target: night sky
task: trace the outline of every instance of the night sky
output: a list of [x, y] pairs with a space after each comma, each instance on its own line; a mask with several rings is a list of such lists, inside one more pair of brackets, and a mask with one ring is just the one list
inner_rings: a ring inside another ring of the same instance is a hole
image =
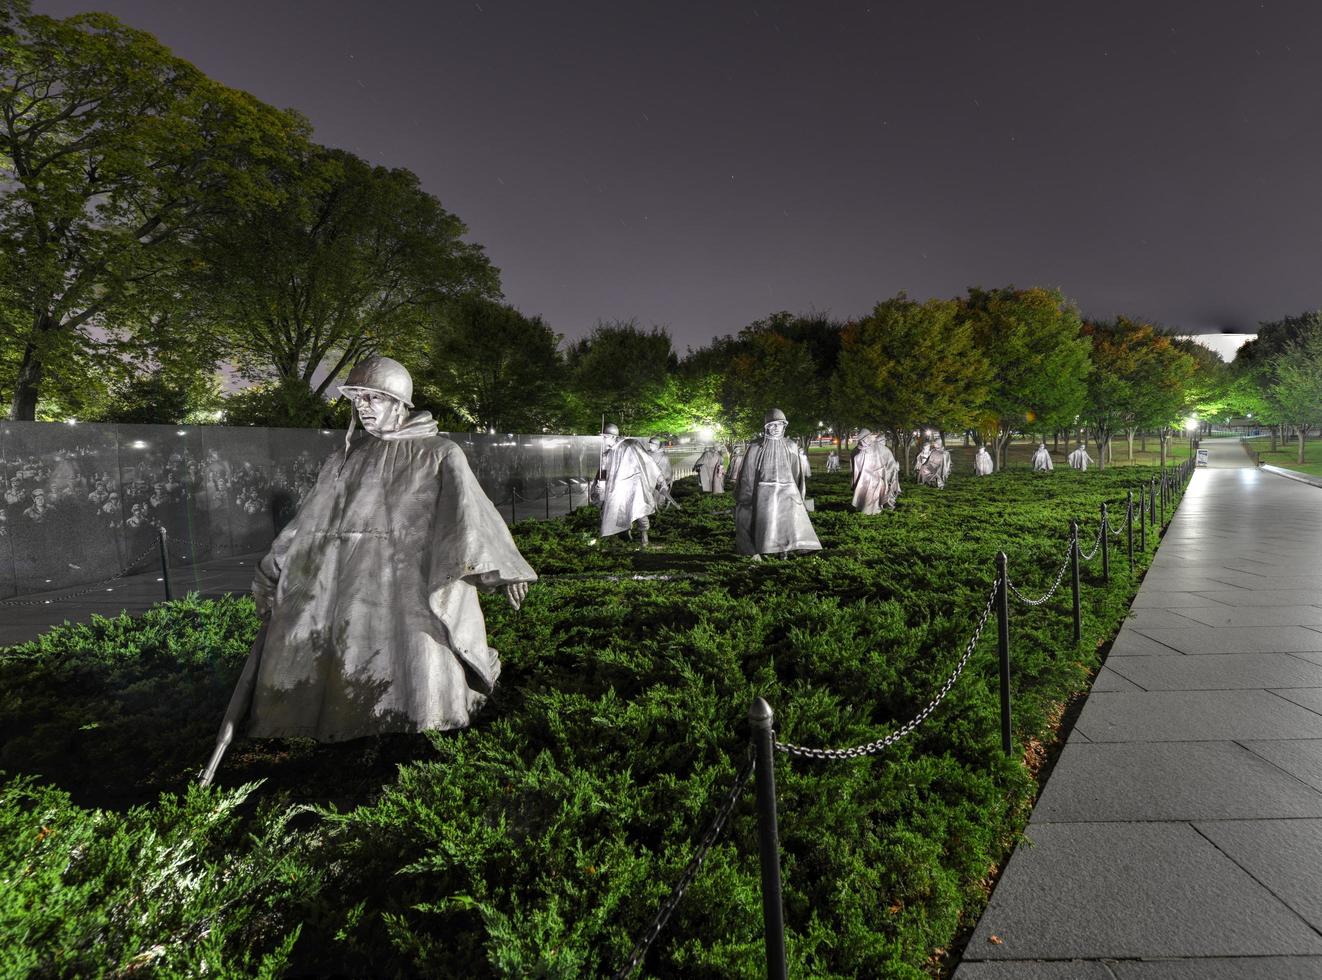
[[1258, 322], [1322, 306], [1322, 124], [1322, 4], [1314, 2], [862, 2], [743, 3], [627, 0], [406, 2], [36, 0], [34, 10], [61, 16], [95, 7], [153, 34], [214, 78], [311, 118], [317, 141], [416, 172], [499, 266], [507, 300], [572, 340], [605, 318], [668, 326], [681, 352], [781, 309], [853, 317], [902, 289], [915, 298], [958, 296], [970, 285], [1056, 285], [1089, 316], [1136, 315], [1185, 331], [1253, 332]]

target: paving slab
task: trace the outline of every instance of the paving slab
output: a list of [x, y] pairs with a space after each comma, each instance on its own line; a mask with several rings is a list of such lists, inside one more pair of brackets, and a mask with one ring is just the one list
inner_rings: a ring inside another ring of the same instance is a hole
[[1181, 652], [1154, 639], [1125, 624], [1121, 629], [1112, 644], [1108, 657], [1180, 655]]
[[1136, 628], [1137, 632], [1181, 652], [1192, 655], [1226, 653], [1286, 653], [1296, 651], [1322, 651], [1322, 632], [1298, 626], [1214, 627], [1202, 625], [1178, 628]]
[[[1188, 823], [1076, 823], [1035, 825], [1030, 832], [1033, 845], [1017, 848], [966, 948], [964, 961], [978, 960], [1283, 955], [1322, 955], [1322, 936]], [[998, 944], [988, 941], [993, 934], [1002, 941]]]
[[1110, 666], [1103, 666], [1099, 670], [1089, 691], [1096, 692], [1143, 691], [1142, 687], [1129, 680], [1116, 671]]
[[1311, 605], [1289, 606], [1247, 607], [1218, 604], [1214, 606], [1182, 608], [1179, 614], [1189, 620], [1213, 627], [1306, 626], [1322, 625], [1322, 606]]
[[1322, 738], [1322, 716], [1265, 690], [1234, 690], [1229, 691], [1155, 692], [1102, 692], [1089, 696], [1076, 724], [1092, 742], [1148, 742], [1304, 738]]
[[1322, 665], [1311, 663], [1289, 654], [1268, 653], [1264, 654], [1222, 654], [1121, 657], [1107, 663], [1110, 669], [1148, 691], [1177, 691], [1322, 687]]
[[1145, 581], [1131, 607], [1135, 610], [1152, 607], [1170, 609], [1189, 607], [1218, 607], [1229, 605], [1201, 592], [1159, 588], [1148, 588], [1148, 582]]
[[1117, 961], [1107, 964], [1116, 980], [1317, 980], [1322, 977], [1322, 957], [1263, 956], [1254, 958], [1238, 957], [1209, 957], [1174, 959], [1150, 959]]
[[1241, 743], [1244, 747], [1316, 789], [1322, 790], [1322, 739], [1291, 739], [1287, 740], [1247, 740]]
[[1187, 821], [1207, 819], [1322, 817], [1322, 793], [1236, 742], [1221, 742], [1115, 743], [1067, 744], [1056, 763], [1048, 783], [1032, 813], [1030, 831], [1039, 823], [1115, 821]]
[[1227, 855], [1317, 930], [1322, 930], [1322, 819], [1284, 819], [1276, 820], [1201, 821], [1193, 825]]
[[953, 980], [1116, 980], [1116, 976], [1104, 962], [1093, 960], [1066, 960], [1062, 961], [1017, 960], [1006, 962], [963, 962], [953, 975]]
[[1304, 688], [1281, 688], [1273, 687], [1271, 692], [1285, 699], [1322, 715], [1322, 687]]
[[1310, 651], [1297, 651], [1290, 654], [1294, 657], [1314, 663], [1318, 663], [1322, 664], [1322, 652]]
[[1322, 592], [1318, 589], [1300, 589], [1267, 591], [1242, 589], [1200, 590], [1198, 594], [1216, 603], [1246, 606], [1290, 606], [1314, 604], [1322, 601]]
[[1187, 627], [1201, 625], [1205, 625], [1174, 608], [1144, 607], [1132, 611], [1125, 621], [1125, 625], [1138, 631], [1144, 628], [1179, 627]]

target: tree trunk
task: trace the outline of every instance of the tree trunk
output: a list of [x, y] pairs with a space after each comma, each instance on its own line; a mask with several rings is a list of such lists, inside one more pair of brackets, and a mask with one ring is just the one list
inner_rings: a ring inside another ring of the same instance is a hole
[[1060, 430], [1056, 428], [1053, 433], [1053, 452], [1059, 452]]
[[1134, 456], [1133, 444], [1135, 435], [1135, 429], [1127, 429], [1128, 459], [1132, 463]]
[[1277, 436], [1278, 428], [1275, 424], [1270, 427], [1271, 437], [1271, 442], [1270, 451], [1274, 453], [1277, 449]]
[[1305, 442], [1307, 430], [1305, 426], [1301, 426], [1296, 429], [1297, 434], [1298, 450], [1297, 463], [1302, 465], [1305, 461]]
[[[44, 368], [35, 339], [30, 339], [26, 344], [15, 383], [15, 389], [9, 417], [11, 421], [35, 421], [35, 415]], [[46, 332], [49, 318], [44, 316], [39, 319], [35, 334]]]
[[1160, 446], [1159, 465], [1164, 468], [1166, 464], [1167, 458], [1169, 431], [1166, 427], [1162, 427], [1159, 434], [1160, 440]]

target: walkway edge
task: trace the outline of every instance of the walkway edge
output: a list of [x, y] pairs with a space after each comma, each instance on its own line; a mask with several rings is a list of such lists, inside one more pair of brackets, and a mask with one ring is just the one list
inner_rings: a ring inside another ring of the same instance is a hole
[[1322, 488], [1322, 479], [1305, 475], [1294, 471], [1268, 464], [1262, 464], [1260, 469], [1267, 472], [1316, 487]]

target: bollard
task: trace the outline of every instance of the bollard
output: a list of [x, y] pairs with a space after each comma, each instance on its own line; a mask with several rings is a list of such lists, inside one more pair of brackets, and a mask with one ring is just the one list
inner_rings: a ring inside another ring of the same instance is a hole
[[510, 492], [511, 520], [511, 524], [516, 523], [517, 521], [517, 511], [516, 507], [517, 503], [517, 492], [511, 483], [509, 488]]
[[1140, 519], [1139, 523], [1140, 533], [1140, 552], [1146, 553], [1146, 531], [1147, 509], [1145, 501], [1145, 495], [1146, 489], [1144, 485], [1140, 485], [1139, 496], [1139, 513]]
[[1156, 528], [1157, 514], [1157, 502], [1156, 498], [1157, 486], [1157, 482], [1156, 477], [1152, 477], [1148, 495], [1149, 507], [1148, 521], [1152, 525], [1155, 533]]
[[164, 592], [166, 601], [170, 601], [172, 597], [171, 585], [168, 561], [168, 554], [166, 541], [167, 531], [165, 527], [160, 526], [158, 540], [162, 569], [162, 578], [164, 585]]
[[1166, 499], [1166, 493], [1165, 478], [1163, 473], [1160, 491], [1160, 521], [1157, 527], [1162, 529], [1165, 525]]
[[1110, 533], [1107, 504], [1103, 501], [1100, 508], [1101, 514], [1102, 570], [1104, 584], [1109, 582], [1109, 541]]
[[755, 754], [755, 772], [765, 941], [767, 960], [767, 975], [770, 980], [787, 980], [780, 870], [774, 767], [773, 710], [763, 698], [756, 698], [750, 707], [749, 717]]
[[1073, 640], [1076, 646], [1081, 642], [1080, 578], [1079, 573], [1079, 567], [1080, 551], [1078, 526], [1077, 521], [1072, 520], [1070, 535], [1070, 554], [1072, 589], [1073, 635]]
[[545, 512], [546, 519], [550, 520], [550, 492], [548, 480], [544, 477]]
[[999, 670], [1001, 713], [1001, 736], [1003, 752], [1007, 756], [1011, 755], [1011, 709], [1009, 648], [1008, 595], [1008, 561], [1004, 552], [997, 552], [997, 607]]
[[1129, 569], [1132, 576], [1134, 564], [1134, 543], [1133, 522], [1134, 506], [1132, 489], [1127, 494], [1126, 524], [1127, 530], [1127, 546]]

